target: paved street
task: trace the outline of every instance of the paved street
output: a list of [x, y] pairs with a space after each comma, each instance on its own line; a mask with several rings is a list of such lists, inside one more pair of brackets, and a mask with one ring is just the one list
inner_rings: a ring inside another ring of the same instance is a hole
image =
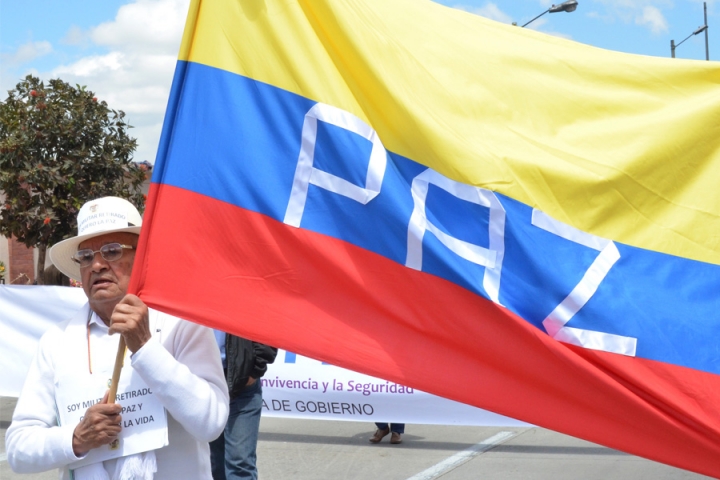
[[[351, 422], [317, 421], [262, 418], [258, 452], [260, 473], [263, 480], [400, 479], [427, 480], [438, 478], [446, 480], [495, 479], [550, 480], [578, 479], [589, 480], [694, 480], [706, 477], [643, 459], [540, 428], [501, 428], [424, 425], [407, 425], [402, 445], [390, 445], [388, 436], [379, 446], [367, 442], [374, 429], [374, 424]], [[4, 437], [15, 403], [14, 399], [0, 396], [0, 479], [49, 480], [58, 478], [55, 472], [30, 475], [18, 475], [11, 472], [5, 458]]]

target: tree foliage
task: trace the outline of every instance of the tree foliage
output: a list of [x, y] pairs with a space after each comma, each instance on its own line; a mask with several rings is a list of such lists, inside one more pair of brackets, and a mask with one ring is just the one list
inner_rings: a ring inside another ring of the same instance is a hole
[[93, 93], [82, 86], [73, 87], [60, 79], [51, 80], [46, 84], [31, 74], [9, 91], [6, 100], [0, 104], [0, 194], [4, 194], [4, 202], [0, 203], [0, 234], [8, 237], [13, 236], [28, 247], [38, 247], [40, 254], [37, 276], [38, 282], [42, 283], [46, 247], [77, 233], [76, 216], [82, 204], [91, 199], [111, 195], [126, 198], [142, 211], [144, 207], [144, 197], [141, 191], [146, 169], [132, 162], [132, 155], [136, 147], [136, 140], [126, 133], [132, 127], [126, 123], [124, 112], [110, 109], [106, 102], [97, 100]]

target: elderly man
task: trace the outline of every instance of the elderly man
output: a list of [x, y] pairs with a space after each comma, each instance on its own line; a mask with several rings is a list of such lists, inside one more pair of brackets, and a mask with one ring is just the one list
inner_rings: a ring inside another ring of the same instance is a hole
[[[56, 267], [71, 278], [81, 281], [89, 302], [75, 317], [45, 333], [30, 369], [6, 436], [7, 459], [14, 472], [31, 473], [59, 468], [63, 479], [98, 478], [212, 479], [208, 442], [220, 436], [228, 416], [228, 393], [218, 348], [212, 330], [148, 308], [141, 299], [127, 292], [142, 220], [136, 208], [124, 199], [105, 197], [85, 203], [78, 215], [78, 236], [58, 243], [50, 250], [50, 258]], [[82, 460], [93, 452], [107, 455], [111, 443], [115, 449], [121, 430], [129, 426], [120, 405], [100, 402], [88, 407], [80, 419], [71, 424], [62, 421], [64, 410], [59, 401], [72, 385], [85, 385], [97, 379], [104, 385], [112, 373], [120, 336], [124, 338], [129, 350], [122, 373], [136, 377], [143, 387], [136, 390], [146, 396], [145, 407], [156, 405], [167, 414], [167, 445], [148, 452], [82, 465]], [[138, 457], [134, 463], [127, 459]]]

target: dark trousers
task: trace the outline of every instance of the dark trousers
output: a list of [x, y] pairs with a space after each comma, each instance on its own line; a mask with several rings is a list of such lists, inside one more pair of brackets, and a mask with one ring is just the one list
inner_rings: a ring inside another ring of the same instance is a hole
[[391, 432], [395, 432], [400, 434], [404, 434], [405, 424], [403, 423], [394, 423], [390, 424], [386, 423], [377, 423], [378, 422], [375, 423], [378, 429], [383, 430], [388, 428], [388, 424], [389, 425], [391, 426], [389, 427]]
[[257, 379], [253, 385], [247, 388], [230, 402], [229, 418], [223, 433], [219, 438], [210, 443], [211, 463], [213, 480], [258, 479], [258, 474], [256, 464], [256, 452], [262, 407], [262, 395], [261, 380]]

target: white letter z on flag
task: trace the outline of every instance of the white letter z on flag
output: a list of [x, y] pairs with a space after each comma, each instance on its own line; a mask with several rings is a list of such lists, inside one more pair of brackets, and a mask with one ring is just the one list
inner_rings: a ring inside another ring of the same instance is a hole
[[600, 252], [581, 280], [567, 296], [543, 321], [543, 325], [549, 335], [559, 341], [591, 349], [631, 356], [636, 356], [637, 338], [574, 328], [565, 326], [570, 320], [591, 298], [611, 268], [621, 256], [613, 241], [605, 239], [586, 233], [552, 218], [537, 209], [533, 209], [532, 220], [533, 225], [570, 241], [589, 247]]

